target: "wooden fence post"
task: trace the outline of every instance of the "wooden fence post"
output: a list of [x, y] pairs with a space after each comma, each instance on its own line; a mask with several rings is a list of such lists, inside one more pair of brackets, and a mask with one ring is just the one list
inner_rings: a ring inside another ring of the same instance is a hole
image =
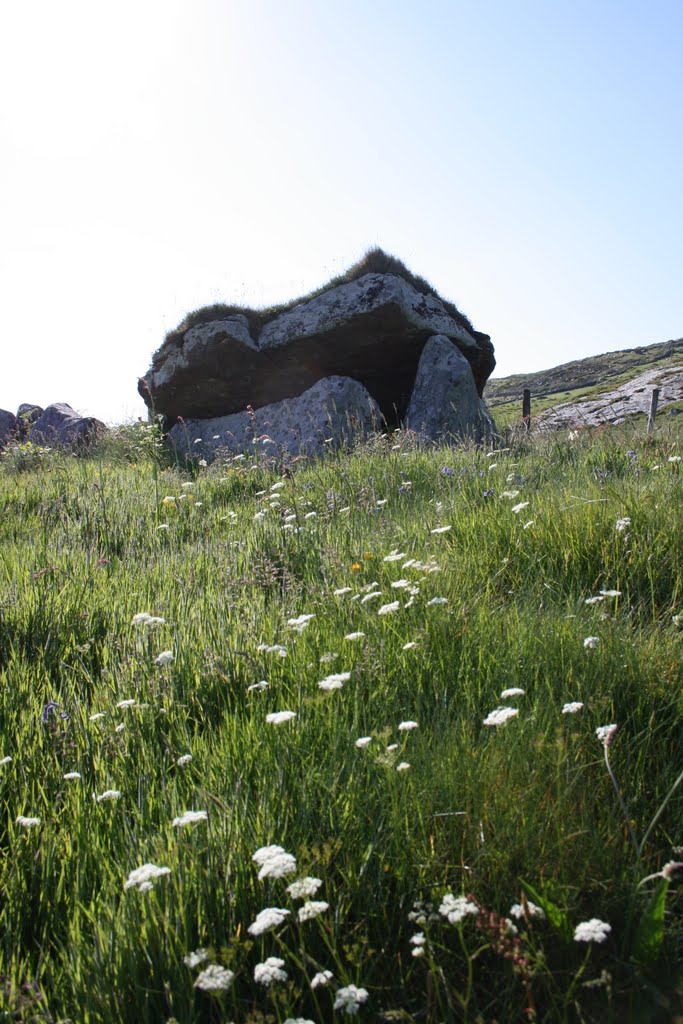
[[660, 388], [654, 388], [651, 395], [651, 401], [647, 425], [647, 433], [651, 434], [654, 428], [656, 414], [660, 392]]
[[522, 417], [527, 432], [529, 432], [531, 428], [531, 394], [530, 389], [526, 388], [523, 391]]

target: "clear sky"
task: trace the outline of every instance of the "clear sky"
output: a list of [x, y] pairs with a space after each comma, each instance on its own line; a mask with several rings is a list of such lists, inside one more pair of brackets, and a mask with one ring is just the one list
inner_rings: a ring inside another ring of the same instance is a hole
[[683, 3], [679, 0], [366, 0], [59, 0], [3, 4], [0, 27], [0, 409], [62, 401], [111, 423], [146, 413], [135, 386], [165, 334], [191, 309], [222, 300], [263, 306], [298, 296], [345, 269], [374, 244], [398, 256], [493, 337], [500, 375], [546, 368], [570, 359], [683, 336]]

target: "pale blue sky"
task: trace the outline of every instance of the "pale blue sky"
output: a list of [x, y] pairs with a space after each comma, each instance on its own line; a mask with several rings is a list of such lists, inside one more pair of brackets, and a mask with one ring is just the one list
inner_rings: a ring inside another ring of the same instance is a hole
[[405, 261], [493, 337], [500, 375], [549, 367], [569, 359], [683, 336], [683, 0], [550, 0], [348, 1], [339, 5], [313, 0], [135, 0], [39, 0], [5, 7], [0, 17], [0, 277], [1, 318], [0, 407], [14, 410], [21, 401], [64, 402], [113, 423], [145, 413], [135, 385], [165, 333], [191, 309], [220, 300], [269, 305], [302, 294], [340, 272], [376, 243]]

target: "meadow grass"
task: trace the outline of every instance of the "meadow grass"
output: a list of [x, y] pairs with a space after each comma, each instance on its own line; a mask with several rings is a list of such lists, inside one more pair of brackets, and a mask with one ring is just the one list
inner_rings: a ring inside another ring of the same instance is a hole
[[[423, 447], [399, 431], [319, 461], [227, 456], [208, 467], [165, 466], [153, 430], [133, 427], [86, 460], [25, 446], [8, 452], [0, 465], [0, 1020], [147, 1023], [331, 1021], [354, 1013], [367, 1021], [670, 1021], [680, 1012], [681, 903], [671, 862], [682, 860], [681, 740], [683, 615], [682, 467], [679, 435], [605, 432], [514, 439], [497, 451]], [[263, 932], [252, 926], [265, 908], [285, 910]], [[575, 928], [595, 918], [611, 928], [587, 927], [595, 941], [576, 941]], [[286, 890], [305, 876], [312, 908]], [[517, 710], [503, 725], [484, 724], [500, 706]], [[286, 710], [294, 714], [278, 725], [266, 717]], [[612, 724], [619, 730], [600, 740], [595, 729]]]

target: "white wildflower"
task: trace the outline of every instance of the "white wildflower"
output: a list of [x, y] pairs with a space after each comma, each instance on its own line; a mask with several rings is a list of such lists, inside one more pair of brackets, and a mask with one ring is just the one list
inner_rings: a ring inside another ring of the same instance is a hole
[[124, 722], [120, 723], [116, 726], [114, 731], [117, 733], [123, 732], [125, 728], [125, 724], [123, 723]]
[[451, 530], [451, 525], [448, 525], [435, 528], [430, 531], [433, 534], [442, 534]]
[[561, 713], [564, 714], [575, 714], [582, 710], [584, 706], [584, 702], [568, 702], [563, 705]]
[[281, 878], [296, 873], [297, 868], [297, 864], [295, 856], [289, 853], [283, 851], [269, 857], [263, 862], [258, 874], [259, 881], [268, 877], [277, 878]]
[[405, 553], [399, 552], [398, 549], [394, 549], [386, 556], [384, 556], [383, 561], [389, 563], [400, 560], [405, 557]]
[[604, 599], [604, 595], [599, 595], [597, 596], [593, 596], [585, 599], [585, 605], [593, 605], [602, 602]]
[[332, 972], [328, 970], [324, 970], [324, 971], [316, 973], [311, 980], [311, 988], [316, 989], [322, 987], [326, 987], [333, 978]]
[[265, 961], [256, 965], [254, 969], [254, 979], [256, 983], [269, 987], [274, 983], [285, 982], [287, 979], [287, 973], [282, 969], [284, 966], [284, 960], [277, 957], [268, 957]]
[[183, 755], [182, 755], [176, 760], [176, 764], [181, 767], [183, 767], [190, 763], [193, 759], [193, 756], [188, 753]]
[[279, 725], [289, 721], [297, 717], [297, 713], [291, 711], [286, 710], [278, 712], [274, 712], [266, 715], [266, 722], [269, 724]]
[[600, 641], [598, 636], [589, 636], [584, 639], [583, 643], [584, 649], [596, 649]]
[[594, 918], [576, 925], [573, 939], [577, 942], [596, 942], [600, 943], [604, 942], [611, 931], [611, 926], [607, 923], [595, 918]]
[[248, 932], [253, 936], [258, 936], [271, 929], [280, 926], [291, 913], [288, 909], [270, 907], [264, 909], [257, 915], [256, 919], [248, 928]]
[[310, 511], [304, 515], [304, 519], [308, 520], [317, 517], [317, 512], [313, 511]]
[[186, 966], [193, 969], [205, 961], [209, 956], [209, 951], [204, 948], [200, 948], [195, 951], [189, 953], [182, 958]]
[[482, 721], [485, 726], [496, 726], [504, 724], [510, 719], [518, 715], [519, 713], [518, 709], [510, 707], [501, 707], [492, 712]]
[[203, 970], [195, 979], [194, 986], [203, 991], [215, 991], [213, 992], [226, 991], [230, 986], [234, 978], [234, 973], [225, 967], [213, 963]]
[[610, 724], [596, 728], [596, 738], [603, 743], [606, 749], [610, 747], [618, 730], [618, 724]]
[[411, 585], [409, 580], [403, 579], [398, 580], [391, 583], [391, 587], [395, 589], [408, 589]]
[[16, 817], [16, 823], [21, 826], [25, 828], [29, 828], [36, 827], [40, 825], [41, 819], [38, 817], [31, 817], [20, 815]]
[[299, 908], [298, 915], [298, 919], [300, 923], [304, 923], [315, 918], [329, 909], [329, 903], [322, 901], [307, 901]]
[[106, 790], [101, 794], [95, 797], [96, 802], [99, 803], [107, 801], [113, 801], [118, 800], [121, 796], [121, 792], [117, 790], [112, 789]]
[[267, 680], [262, 680], [247, 687], [247, 692], [260, 691], [265, 690], [268, 686]]
[[8, 755], [6, 755], [0, 759], [0, 766], [3, 766], [9, 763], [13, 760], [12, 756]]
[[630, 517], [623, 517], [618, 520], [615, 524], [615, 530], [618, 532], [625, 532], [631, 524], [631, 520]]
[[316, 616], [313, 612], [308, 614], [302, 614], [295, 618], [292, 618], [287, 621], [287, 625], [300, 633], [307, 628], [311, 620]]
[[360, 749], [364, 749], [370, 744], [372, 740], [372, 736], [364, 736], [358, 738], [355, 742], [355, 746]]
[[515, 904], [510, 908], [509, 915], [519, 920], [527, 916], [531, 918], [536, 917], [540, 919], [544, 919], [546, 915], [542, 908], [527, 899], [526, 904], [526, 912], [523, 904]]
[[378, 610], [378, 615], [385, 615], [390, 614], [398, 610], [400, 606], [400, 601], [395, 601], [381, 606]]
[[348, 1015], [357, 1015], [360, 1006], [366, 1002], [369, 996], [367, 990], [352, 984], [341, 988], [337, 991], [334, 1004], [334, 1010], [342, 1010]]
[[531, 520], [524, 523], [523, 528], [525, 530], [529, 528], [534, 525], [535, 520]]
[[117, 708], [121, 709], [135, 706], [137, 702], [134, 698], [130, 698], [118, 702], [116, 705]]
[[81, 780], [81, 773], [76, 771], [72, 771], [67, 773], [63, 775], [63, 780]]
[[361, 631], [357, 631], [345, 635], [344, 639], [351, 641], [355, 641], [364, 638], [366, 634]]
[[155, 664], [160, 666], [164, 666], [169, 664], [173, 662], [175, 659], [174, 651], [168, 650], [160, 653], [155, 660]]
[[514, 687], [503, 690], [500, 695], [502, 699], [507, 699], [512, 697], [524, 695], [525, 692], [522, 688]]
[[364, 595], [361, 600], [361, 604], [365, 604], [369, 601], [381, 596], [381, 591], [372, 591]]
[[398, 772], [405, 772], [409, 770], [411, 766], [409, 762], [402, 762], [397, 765], [396, 770]]
[[387, 746], [386, 749], [387, 752], [391, 753], [398, 749], [398, 743], [394, 743]]
[[607, 598], [615, 598], [621, 596], [622, 592], [619, 590], [601, 590], [600, 593], [601, 596]]
[[667, 461], [670, 463], [678, 463], [682, 461], [682, 457], [677, 455], [671, 455], [673, 456], [669, 456]]
[[106, 713], [104, 712], [98, 712], [100, 713], [95, 713], [90, 715], [89, 718], [90, 721], [96, 721], [101, 719], [105, 717]]
[[435, 597], [428, 601], [426, 605], [427, 607], [432, 606], [447, 604], [448, 603], [448, 599], [444, 597]]
[[426, 943], [426, 938], [423, 932], [418, 932], [411, 937], [409, 941], [411, 945], [416, 946], [424, 946]]
[[294, 882], [289, 885], [286, 890], [292, 899], [307, 899], [315, 895], [322, 884], [322, 880], [318, 878], [309, 876], [305, 877]]
[[330, 691], [337, 689], [341, 689], [346, 681], [350, 680], [351, 672], [349, 671], [329, 675], [318, 683], [319, 688], [323, 690]]
[[514, 506], [512, 506], [511, 511], [516, 514], [525, 508], [529, 506], [530, 502], [527, 501], [519, 503]]
[[419, 727], [417, 722], [412, 720], [407, 720], [401, 722], [398, 727], [398, 731], [402, 731], [405, 732], [414, 730]]
[[142, 891], [148, 891], [151, 886], [152, 880], [170, 874], [171, 870], [169, 867], [159, 866], [152, 863], [146, 863], [141, 866], [131, 871], [124, 885], [124, 889], [127, 890], [136, 886], [141, 889], [144, 885], [146, 888]]
[[520, 494], [519, 490], [512, 490], [506, 491], [501, 492], [500, 497], [503, 498], [507, 498], [511, 499], [516, 497]]
[[406, 651], [412, 649], [417, 646], [416, 642], [415, 641], [411, 641], [402, 646], [402, 650]]
[[477, 905], [469, 900], [464, 896], [455, 897], [452, 893], [447, 893], [442, 899], [438, 912], [452, 924], [457, 924], [463, 921], [466, 916], [470, 915], [475, 916], [479, 914], [479, 909]]
[[338, 589], [333, 592], [333, 596], [341, 596], [348, 593], [352, 591], [352, 587], [343, 587]]
[[200, 822], [207, 821], [208, 817], [208, 813], [205, 809], [198, 811], [186, 811], [180, 816], [173, 819], [172, 823], [172, 827], [183, 827], [186, 825]]

